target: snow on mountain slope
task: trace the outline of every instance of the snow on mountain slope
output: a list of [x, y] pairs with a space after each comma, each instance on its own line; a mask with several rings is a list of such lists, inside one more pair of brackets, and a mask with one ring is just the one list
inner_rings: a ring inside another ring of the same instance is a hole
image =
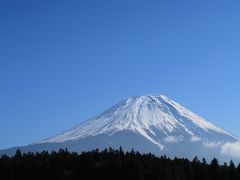
[[171, 134], [177, 135], [181, 135], [185, 134], [190, 136], [191, 139], [206, 139], [209, 131], [232, 137], [234, 139], [238, 139], [218, 127], [217, 127], [175, 102], [164, 96], [134, 96], [116, 105], [104, 112], [102, 114], [84, 122], [77, 126], [59, 135], [51, 137], [41, 142], [41, 143], [48, 142], [63, 142], [71, 140], [77, 140], [91, 136], [96, 136], [100, 134], [105, 134], [112, 135], [117, 132], [127, 130], [140, 134], [153, 143], [157, 145], [162, 150], [164, 146], [156, 135], [158, 131], [166, 136], [171, 136]]
[[[60, 148], [67, 148], [72, 151], [77, 151], [90, 150], [96, 148], [107, 148], [110, 146], [117, 148], [120, 146], [127, 150], [133, 148], [142, 152], [151, 152], [158, 155], [165, 154], [171, 156], [192, 157], [196, 155], [207, 158], [218, 157], [224, 159], [223, 156], [229, 156], [226, 160], [236, 158], [229, 155], [233, 147], [233, 154], [238, 155], [235, 150], [240, 140], [236, 137], [198, 116], [179, 104], [164, 96], [134, 96], [112, 107], [101, 114], [82, 123], [58, 135], [51, 137], [39, 142], [20, 148], [24, 151], [56, 150]], [[12, 149], [4, 152], [12, 152], [16, 149]]]

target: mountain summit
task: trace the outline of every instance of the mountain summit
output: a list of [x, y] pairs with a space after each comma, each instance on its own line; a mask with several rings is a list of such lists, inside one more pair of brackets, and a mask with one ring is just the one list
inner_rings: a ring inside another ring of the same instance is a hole
[[[101, 149], [110, 147], [117, 148], [120, 146], [126, 150], [134, 149], [144, 153], [150, 152], [159, 155], [165, 154], [172, 157], [177, 156], [191, 158], [196, 155], [200, 157], [204, 157], [209, 159], [213, 157], [217, 157], [223, 160], [238, 158], [234, 150], [239, 143], [239, 138], [236, 137], [198, 116], [179, 104], [170, 99], [162, 95], [160, 96], [135, 96], [121, 102], [105, 111], [101, 114], [82, 123], [58, 135], [51, 137], [39, 142], [19, 148], [26, 151], [56, 150], [60, 148], [67, 148], [72, 151], [80, 152], [97, 148]], [[13, 148], [2, 151], [6, 153], [13, 153], [16, 148]]]

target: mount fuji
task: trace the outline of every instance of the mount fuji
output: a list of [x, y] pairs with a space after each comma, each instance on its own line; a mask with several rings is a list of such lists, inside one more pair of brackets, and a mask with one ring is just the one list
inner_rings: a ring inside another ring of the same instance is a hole
[[110, 147], [115, 148], [121, 147], [125, 150], [137, 150], [142, 153], [152, 153], [156, 155], [166, 155], [172, 157], [181, 157], [192, 158], [196, 156], [210, 160], [215, 157], [222, 161], [228, 161], [232, 159], [240, 162], [240, 139], [207, 121], [174, 101], [164, 96], [134, 96], [127, 99], [110, 108], [101, 114], [86, 121], [62, 133], [32, 144], [25, 146], [1, 150], [0, 154], [4, 154], [13, 155], [18, 148], [23, 152], [33, 151], [33, 152], [46, 150], [48, 151], [57, 150], [61, 148], [68, 148], [69, 151], [81, 152], [98, 148], [102, 149]]

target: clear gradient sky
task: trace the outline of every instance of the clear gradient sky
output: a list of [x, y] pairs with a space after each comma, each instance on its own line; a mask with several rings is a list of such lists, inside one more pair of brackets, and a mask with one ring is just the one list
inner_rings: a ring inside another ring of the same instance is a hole
[[99, 113], [118, 102], [132, 95], [163, 94], [176, 101], [220, 127], [240, 137], [240, 1], [204, 0], [171, 0], [167, 1], [115, 0], [84, 0], [80, 1], [44, 0], [1, 0], [0, 5], [0, 149], [15, 146], [28, 144], [60, 132]]

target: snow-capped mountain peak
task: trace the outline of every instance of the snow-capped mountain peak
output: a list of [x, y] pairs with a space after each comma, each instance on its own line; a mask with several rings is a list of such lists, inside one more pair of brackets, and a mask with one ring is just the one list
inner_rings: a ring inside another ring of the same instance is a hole
[[[238, 150], [240, 143], [239, 139], [214, 125], [172, 100], [163, 95], [159, 96], [148, 95], [146, 96], [133, 96], [119, 103], [100, 114], [58, 135], [53, 136], [42, 141], [25, 146], [19, 147], [23, 152], [49, 150], [47, 151], [57, 150], [61, 148], [67, 148], [71, 151], [80, 152], [97, 148], [101, 149], [110, 147], [118, 149], [120, 145], [125, 150], [130, 150], [133, 148], [141, 152], [150, 152], [159, 155], [165, 154], [172, 157], [176, 156], [192, 158], [196, 155], [210, 159], [217, 156], [220, 160], [229, 160], [235, 158], [240, 160], [240, 156]], [[0, 151], [0, 153], [15, 154], [16, 148]]]
[[162, 149], [165, 146], [161, 144], [161, 140], [156, 137], [160, 133], [166, 136], [175, 135], [180, 135], [184, 134], [193, 137], [206, 138], [208, 131], [212, 131], [223, 134], [230, 135], [230, 134], [219, 128], [175, 102], [165, 96], [153, 96], [149, 95], [147, 96], [134, 96], [127, 99], [112, 107], [101, 114], [80, 124], [69, 130], [59, 135], [51, 137], [41, 142], [63, 142], [71, 140], [77, 140], [83, 138], [95, 136], [101, 134], [105, 134], [112, 135], [117, 132], [126, 130], [135, 132], [141, 135]]

